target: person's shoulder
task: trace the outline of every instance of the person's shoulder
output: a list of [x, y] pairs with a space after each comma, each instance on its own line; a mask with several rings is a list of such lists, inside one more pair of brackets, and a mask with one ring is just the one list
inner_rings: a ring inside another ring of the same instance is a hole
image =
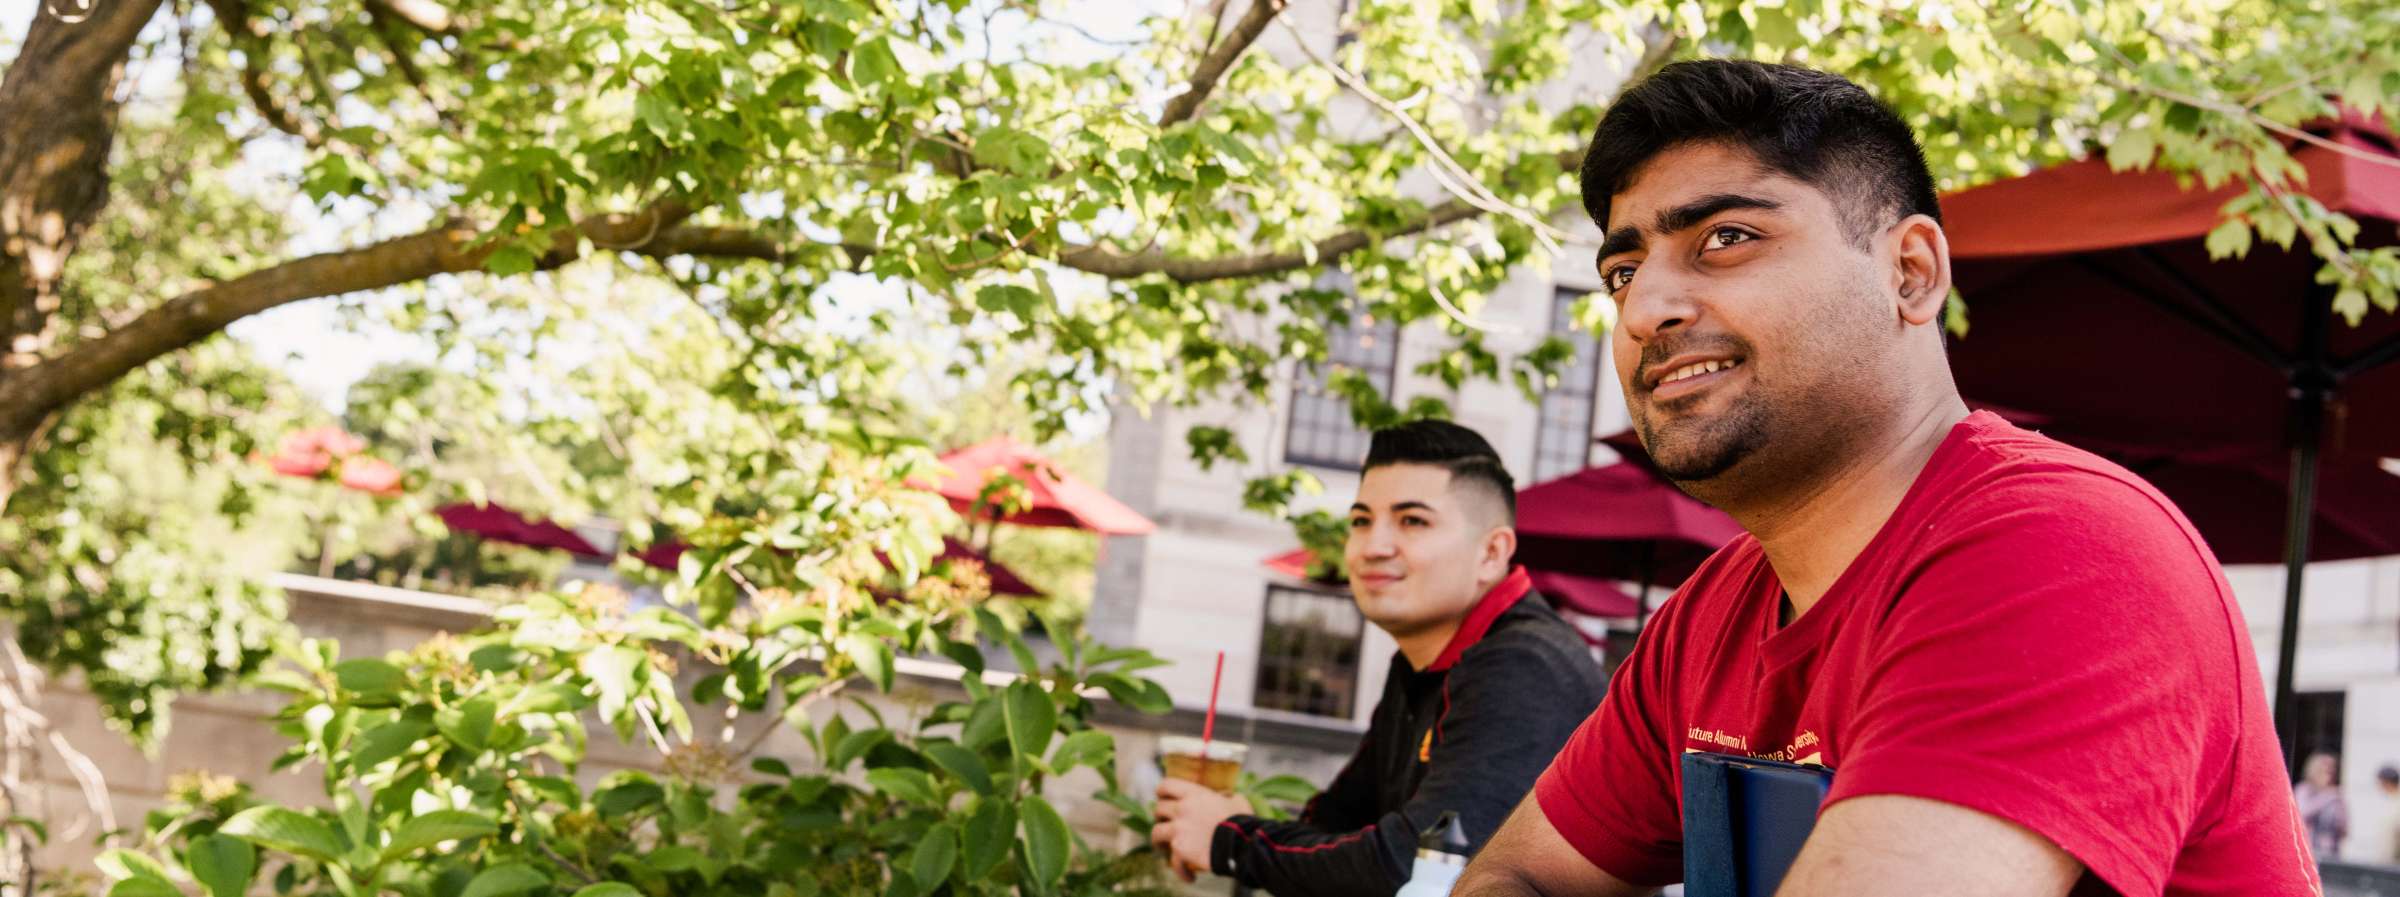
[[1915, 507], [1896, 522], [1909, 528], [1893, 548], [1902, 554], [1902, 582], [1933, 576], [1954, 599], [1979, 603], [2002, 601], [1994, 592], [2008, 593], [2005, 603], [2071, 604], [2087, 610], [2137, 608], [2146, 613], [2184, 612], [2186, 623], [2215, 628], [2230, 609], [2231, 595], [2205, 542], [2173, 503], [2137, 475], [2099, 456], [1981, 414], [1963, 438], [1943, 449], [1929, 466], [1930, 490], [1910, 498]]
[[2020, 539], [2048, 538], [2055, 525], [2150, 551], [2205, 552], [2196, 532], [2171, 501], [2134, 473], [2100, 456], [1985, 414], [1970, 419], [1959, 443], [1935, 458], [1937, 499], [1929, 503], [1926, 529], [1933, 532], [1978, 527], [1997, 532], [2015, 532]]
[[1528, 674], [1559, 678], [1563, 682], [1598, 686], [1603, 680], [1585, 642], [1572, 625], [1555, 612], [1538, 592], [1532, 592], [1502, 615], [1482, 638], [1462, 654], [1453, 674], [1464, 679], [1479, 679], [1490, 675], [1512, 679]]

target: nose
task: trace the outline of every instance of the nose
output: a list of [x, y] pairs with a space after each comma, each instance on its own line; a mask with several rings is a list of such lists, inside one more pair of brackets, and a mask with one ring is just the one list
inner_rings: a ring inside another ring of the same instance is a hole
[[1380, 521], [1375, 521], [1364, 527], [1351, 528], [1346, 548], [1353, 566], [1359, 561], [1377, 561], [1391, 558], [1397, 550], [1391, 527]]
[[1697, 317], [1699, 310], [1688, 282], [1668, 265], [1655, 263], [1643, 266], [1632, 282], [1626, 286], [1626, 293], [1619, 315], [1618, 324], [1637, 344], [1647, 344], [1660, 334], [1676, 328], [1689, 326]]

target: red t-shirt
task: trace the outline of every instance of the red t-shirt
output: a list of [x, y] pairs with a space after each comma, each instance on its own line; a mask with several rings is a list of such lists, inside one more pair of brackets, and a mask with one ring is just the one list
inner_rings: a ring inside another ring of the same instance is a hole
[[1682, 878], [1679, 754], [1699, 750], [1821, 764], [1835, 770], [1827, 805], [1863, 795], [1896, 794], [1939, 800], [2013, 821], [2055, 842], [2091, 870], [2072, 893], [2244, 897], [2315, 894], [2320, 890], [2285, 777], [2269, 705], [2243, 618], [2212, 554], [2182, 514], [2144, 481], [2096, 457], [1978, 412], [1954, 428], [1876, 536], [1814, 607], [1779, 629], [1782, 589], [1757, 542], [1746, 534], [1713, 556], [1656, 616], [1616, 676], [1608, 694], [1536, 785], [1545, 816], [1592, 863], [1622, 880], [1655, 886]]

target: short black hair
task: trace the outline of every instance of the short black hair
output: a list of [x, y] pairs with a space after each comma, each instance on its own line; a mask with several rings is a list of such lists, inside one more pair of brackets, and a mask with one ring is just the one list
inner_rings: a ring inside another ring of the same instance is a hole
[[2386, 764], [2377, 770], [2377, 777], [2381, 782], [2396, 784], [2400, 784], [2400, 767]]
[[1610, 199], [1625, 188], [1646, 162], [1666, 150], [1693, 143], [1723, 141], [1746, 149], [1770, 169], [1816, 187], [1832, 195], [1851, 243], [1864, 246], [1875, 231], [1912, 214], [1924, 214], [1939, 222], [1940, 210], [1934, 183], [1914, 132], [1893, 110], [1847, 79], [1815, 69], [1753, 61], [1718, 59], [1673, 63], [1622, 94], [1598, 123], [1581, 165], [1580, 182], [1587, 213], [1604, 229], [1609, 226]]
[[1393, 464], [1419, 464], [1443, 468], [1450, 472], [1452, 484], [1483, 490], [1500, 502], [1507, 525], [1514, 527], [1516, 516], [1516, 493], [1511, 476], [1488, 441], [1472, 429], [1444, 420], [1422, 419], [1374, 431], [1362, 472]]

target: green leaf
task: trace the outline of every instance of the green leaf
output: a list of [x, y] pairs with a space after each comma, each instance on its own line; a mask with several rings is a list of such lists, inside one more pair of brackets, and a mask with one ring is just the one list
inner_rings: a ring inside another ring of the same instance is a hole
[[1037, 887], [1047, 890], [1058, 883], [1066, 868], [1070, 846], [1070, 836], [1064, 820], [1048, 802], [1038, 795], [1027, 795], [1023, 801], [1022, 819], [1024, 838], [1022, 845], [1027, 866]]
[[1102, 770], [1114, 756], [1113, 738], [1107, 733], [1099, 730], [1085, 730], [1071, 734], [1062, 741], [1052, 757], [1051, 765], [1054, 770], [1062, 772], [1077, 765], [1088, 765]]
[[609, 881], [588, 885], [574, 892], [573, 897], [643, 897], [640, 891], [631, 885], [621, 882]]
[[532, 272], [537, 267], [537, 257], [532, 251], [523, 245], [512, 242], [495, 250], [486, 258], [485, 269], [494, 276], [508, 277]]
[[271, 849], [332, 863], [346, 850], [346, 846], [329, 826], [315, 818], [290, 809], [274, 806], [259, 806], [242, 811], [224, 824], [219, 832]]
[[879, 86], [891, 80], [901, 74], [901, 66], [892, 48], [888, 37], [878, 37], [859, 43], [850, 56], [850, 77], [854, 82], [863, 86]]
[[345, 661], [335, 666], [333, 670], [337, 683], [345, 690], [368, 695], [388, 695], [398, 690], [405, 683], [405, 673], [396, 665], [380, 659], [363, 658]]
[[249, 843], [227, 836], [213, 834], [194, 839], [184, 852], [184, 865], [208, 891], [211, 897], [243, 897], [256, 871], [255, 849]]
[[1017, 755], [1028, 760], [1040, 760], [1055, 732], [1056, 708], [1040, 686], [1028, 680], [1020, 679], [1009, 686], [1003, 696], [1003, 707], [1010, 744]]
[[359, 738], [357, 750], [351, 756], [352, 769], [362, 771], [371, 769], [386, 761], [399, 756], [434, 729], [430, 723], [405, 718], [380, 725], [368, 730]]
[[985, 669], [985, 661], [981, 651], [971, 644], [954, 641], [945, 641], [940, 647], [940, 652], [967, 671], [968, 675], [980, 675]]
[[144, 877], [138, 877], [117, 881], [107, 892], [107, 897], [185, 897], [175, 885], [165, 881]]
[[625, 712], [631, 694], [636, 688], [635, 675], [646, 656], [637, 649], [619, 645], [605, 647], [584, 655], [580, 663], [581, 670], [598, 689], [597, 711], [605, 719], [615, 720]]
[[866, 775], [867, 782], [878, 791], [910, 802], [928, 805], [937, 804], [938, 797], [930, 776], [922, 770], [899, 767], [870, 769]]
[[939, 741], [921, 745], [922, 752], [937, 765], [981, 794], [993, 793], [993, 783], [986, 765], [976, 753], [958, 744], [946, 741]]
[[1007, 126], [993, 126], [982, 131], [975, 139], [972, 156], [980, 167], [1001, 169], [1013, 174], [1030, 177], [1047, 174], [1051, 166], [1049, 143], [1038, 136]]
[[1100, 686], [1115, 700], [1146, 714], [1160, 714], [1172, 710], [1172, 699], [1158, 683], [1150, 679], [1109, 673], [1101, 673], [1092, 675], [1090, 680], [1092, 684]]
[[550, 882], [546, 876], [531, 865], [520, 863], [511, 863], [486, 869], [470, 881], [460, 897], [511, 897], [548, 886]]
[[2221, 259], [2244, 255], [2252, 245], [2252, 232], [2247, 222], [2238, 218], [2230, 218], [2217, 224], [2206, 236], [2205, 246], [2212, 259]]
[[865, 729], [843, 735], [828, 758], [828, 768], [836, 771], [845, 769], [855, 760], [892, 736], [888, 731], [880, 729]]
[[2156, 153], [2156, 143], [2154, 135], [2145, 130], [2129, 127], [2110, 143], [2106, 155], [2107, 162], [2112, 170], [2121, 171], [2146, 166]]
[[589, 706], [592, 702], [578, 687], [560, 682], [551, 682], [525, 689], [512, 698], [506, 708], [508, 714], [552, 713], [571, 712]]
[[930, 889], [946, 880], [960, 853], [958, 830], [951, 825], [945, 824], [934, 827], [917, 847], [909, 867], [911, 877], [919, 884]]
[[118, 880], [146, 878], [162, 882], [171, 882], [171, 875], [156, 859], [144, 854], [120, 848], [105, 851], [93, 861], [110, 878]]
[[437, 725], [445, 736], [458, 745], [480, 752], [488, 749], [496, 708], [495, 702], [488, 697], [477, 697], [456, 708], [444, 711], [437, 716]]
[[968, 718], [962, 726], [959, 741], [971, 749], [980, 750], [1006, 737], [1005, 716], [1002, 706], [1004, 701], [979, 701], [971, 706]]
[[507, 644], [488, 644], [473, 650], [469, 656], [470, 664], [477, 670], [483, 672], [507, 672], [515, 669], [523, 662], [525, 654], [522, 650]]
[[969, 818], [963, 831], [964, 853], [964, 874], [970, 879], [982, 879], [1005, 860], [1015, 840], [1016, 819], [1013, 809], [1004, 800], [984, 797]]
[[479, 814], [453, 810], [442, 810], [411, 817], [401, 827], [381, 853], [382, 858], [387, 861], [445, 841], [478, 839], [496, 834], [499, 829], [496, 823]]
[[654, 782], [636, 780], [605, 789], [596, 799], [596, 808], [603, 817], [621, 816], [664, 801], [664, 789]]
[[880, 690], [888, 691], [892, 688], [893, 678], [892, 648], [888, 642], [863, 634], [851, 634], [843, 638], [844, 653], [856, 664], [861, 673], [874, 682]]

